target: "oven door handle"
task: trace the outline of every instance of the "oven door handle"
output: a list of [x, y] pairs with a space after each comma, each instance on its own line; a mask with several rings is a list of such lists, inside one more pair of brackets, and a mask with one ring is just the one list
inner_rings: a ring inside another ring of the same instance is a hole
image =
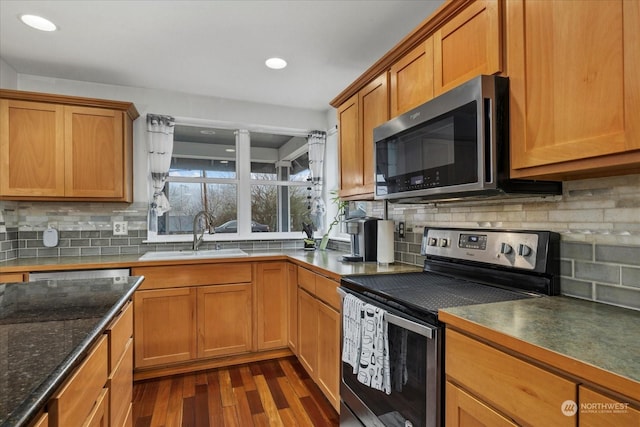
[[[437, 336], [438, 327], [432, 327], [418, 323], [413, 321], [396, 315], [391, 313], [387, 309], [385, 315], [387, 322], [399, 327], [413, 332], [425, 337], [429, 339], [435, 339]], [[342, 301], [347, 293], [343, 290], [337, 287], [337, 291], [340, 295]]]

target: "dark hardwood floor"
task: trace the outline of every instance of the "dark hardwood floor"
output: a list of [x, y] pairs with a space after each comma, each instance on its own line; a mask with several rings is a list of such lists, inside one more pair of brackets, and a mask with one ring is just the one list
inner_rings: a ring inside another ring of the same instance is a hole
[[240, 365], [138, 382], [134, 383], [133, 398], [133, 426], [138, 427], [164, 427], [273, 426], [338, 426], [339, 416], [294, 356], [279, 359]]

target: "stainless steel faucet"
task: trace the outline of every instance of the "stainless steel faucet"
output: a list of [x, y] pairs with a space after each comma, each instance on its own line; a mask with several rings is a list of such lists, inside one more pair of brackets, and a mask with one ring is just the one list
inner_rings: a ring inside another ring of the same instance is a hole
[[[214, 225], [214, 221], [215, 219], [211, 213], [205, 210], [199, 212], [194, 216], [193, 227], [193, 245], [192, 247], [193, 251], [197, 251], [199, 246], [202, 242], [204, 235], [205, 229], [208, 229], [209, 234], [215, 234]], [[204, 226], [202, 227], [202, 231], [199, 237], [197, 235], [198, 231], [198, 227], [201, 218], [204, 219]]]

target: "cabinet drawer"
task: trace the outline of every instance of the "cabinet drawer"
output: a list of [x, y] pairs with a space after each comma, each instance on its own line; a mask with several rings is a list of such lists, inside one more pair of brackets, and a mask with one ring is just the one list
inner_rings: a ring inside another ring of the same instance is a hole
[[47, 427], [49, 426], [49, 422], [48, 413], [43, 413], [43, 414], [39, 416], [35, 422], [30, 426], [32, 427]]
[[109, 339], [109, 355], [108, 372], [112, 373], [125, 350], [127, 344], [133, 334], [133, 308], [131, 303], [129, 302], [124, 308], [119, 316], [115, 319], [107, 330], [107, 332]]
[[115, 426], [121, 426], [125, 424], [129, 409], [132, 403], [133, 379], [133, 340], [129, 338], [124, 355], [119, 361], [109, 379], [109, 387], [111, 392], [109, 405], [110, 421], [110, 425]]
[[24, 277], [23, 273], [3, 273], [1, 274], [0, 275], [0, 283], [24, 282]]
[[328, 304], [333, 308], [340, 311], [341, 302], [340, 297], [336, 290], [339, 285], [338, 283], [332, 280], [322, 276], [317, 275], [316, 278], [316, 292], [315, 290], [316, 297], [322, 300]]
[[305, 289], [311, 293], [315, 295], [316, 289], [316, 274], [309, 270], [305, 269], [301, 267], [298, 267], [298, 282], [299, 286]]
[[82, 425], [82, 427], [104, 427], [108, 425], [108, 397], [110, 394], [108, 388], [103, 388], [97, 400], [93, 409], [85, 421]]
[[576, 418], [564, 416], [560, 409], [563, 402], [567, 400], [577, 401], [577, 385], [561, 377], [452, 330], [446, 329], [446, 342], [445, 363], [447, 378], [461, 385], [475, 395], [481, 396], [484, 401], [505, 414], [520, 422], [525, 421], [520, 417], [525, 413], [526, 423], [536, 425], [575, 426]]
[[56, 427], [77, 426], [81, 425], [89, 415], [107, 380], [108, 339], [105, 334], [95, 346], [83, 362], [75, 371], [70, 378], [55, 396], [51, 399], [49, 407], [50, 425]]
[[170, 288], [185, 286], [240, 283], [246, 283], [252, 281], [251, 263], [222, 263], [220, 264], [212, 264], [180, 266], [141, 267], [132, 269], [132, 275], [142, 275], [146, 278], [139, 288], [141, 290], [147, 289]]
[[[640, 411], [628, 405], [628, 399], [615, 399], [590, 389], [584, 386], [579, 386], [579, 414], [581, 427], [606, 427], [629, 426], [640, 426]], [[607, 409], [602, 409], [601, 406], [608, 405]]]

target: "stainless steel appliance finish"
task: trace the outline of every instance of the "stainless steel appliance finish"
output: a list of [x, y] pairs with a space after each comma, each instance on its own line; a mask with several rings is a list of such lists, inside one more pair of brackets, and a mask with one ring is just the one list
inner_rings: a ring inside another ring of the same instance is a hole
[[509, 80], [505, 77], [481, 75], [374, 129], [376, 177], [375, 198], [404, 203], [498, 196], [519, 195], [561, 194], [561, 183], [509, 179]]
[[[341, 401], [346, 408], [344, 425], [341, 417], [341, 425], [358, 426], [425, 426], [432, 427], [444, 425], [444, 363], [443, 326], [438, 319], [438, 310], [442, 308], [554, 295], [558, 293], [559, 255], [559, 236], [555, 233], [539, 231], [429, 228], [425, 229], [422, 241], [422, 253], [426, 258], [423, 272], [373, 275], [349, 276], [342, 279], [339, 291], [342, 296], [351, 293], [365, 302], [386, 310], [389, 330], [389, 352], [392, 378], [398, 366], [404, 367], [409, 374], [400, 390], [393, 389], [389, 395], [360, 384], [347, 363], [342, 364]], [[402, 342], [393, 337], [402, 336]]]
[[[118, 279], [127, 277], [131, 275], [129, 269], [100, 269], [98, 270], [83, 270], [61, 271], [53, 271], [30, 273], [29, 278], [30, 282], [45, 280], [59, 280], [82, 279], [109, 278]], [[128, 279], [122, 279], [124, 283]]]
[[361, 217], [357, 218], [352, 218], [345, 221], [347, 233], [351, 236], [351, 254], [343, 257], [343, 261], [356, 262], [361, 262], [376, 261], [377, 257], [377, 224], [378, 218], [366, 217]]

